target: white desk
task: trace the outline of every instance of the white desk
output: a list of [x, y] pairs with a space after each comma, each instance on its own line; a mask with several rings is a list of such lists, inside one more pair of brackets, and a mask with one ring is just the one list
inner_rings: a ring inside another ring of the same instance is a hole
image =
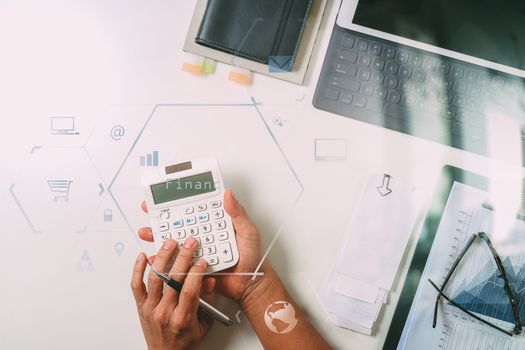
[[[279, 231], [268, 257], [291, 292], [335, 349], [378, 349], [395, 306], [390, 302], [374, 337], [367, 337], [327, 324], [320, 298], [348, 219], [364, 181], [372, 172], [387, 173], [414, 185], [430, 195], [442, 165], [448, 163], [493, 176], [510, 171], [502, 165], [477, 156], [313, 109], [311, 101], [339, 4], [338, 0], [329, 3], [304, 87], [300, 87], [259, 75], [255, 76], [253, 86], [247, 88], [227, 82], [228, 67], [221, 64], [210, 77], [195, 77], [181, 71], [182, 45], [193, 8], [192, 1], [172, 0], [57, 1], [15, 0], [0, 3], [0, 102], [2, 153], [0, 209], [2, 213], [1, 275], [0, 349], [144, 349], [145, 345], [129, 287], [130, 269], [139, 250], [152, 248], [139, 244], [133, 231], [148, 221], [138, 208], [142, 194], [139, 185], [139, 157], [157, 149], [162, 159], [210, 152], [221, 158], [225, 177], [260, 226], [266, 248]], [[259, 349], [258, 340], [241, 313], [241, 327], [225, 331], [217, 324], [204, 342], [203, 349]], [[314, 161], [315, 138], [339, 138], [348, 140], [346, 161]], [[52, 116], [74, 116], [77, 135], [52, 135], [49, 128]], [[59, 197], [56, 202], [45, 180], [72, 180], [69, 202]], [[109, 135], [115, 125], [125, 126], [126, 135], [115, 141]], [[398, 280], [391, 299], [396, 301], [401, 285]], [[105, 221], [104, 212], [111, 209], [112, 221]], [[235, 305], [227, 304], [227, 311], [235, 313]], [[285, 123], [281, 126], [274, 122], [275, 116]]]

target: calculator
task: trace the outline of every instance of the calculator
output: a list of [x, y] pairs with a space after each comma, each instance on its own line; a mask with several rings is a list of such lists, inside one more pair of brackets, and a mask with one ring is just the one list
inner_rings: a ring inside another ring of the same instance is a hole
[[215, 158], [200, 158], [164, 167], [149, 168], [142, 174], [142, 182], [145, 188], [145, 196], [156, 248], [158, 252], [164, 241], [171, 239], [176, 240], [180, 249], [187, 237], [194, 237], [199, 244], [194, 256], [194, 261], [204, 259], [208, 262], [207, 273], [217, 272], [233, 266], [238, 262], [239, 256], [234, 229], [230, 216], [225, 212], [223, 200], [225, 190], [218, 162]]

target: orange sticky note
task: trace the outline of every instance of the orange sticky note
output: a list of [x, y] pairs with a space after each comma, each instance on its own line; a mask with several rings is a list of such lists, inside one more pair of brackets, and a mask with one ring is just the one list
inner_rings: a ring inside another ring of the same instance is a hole
[[185, 58], [182, 68], [182, 70], [189, 73], [196, 74], [198, 75], [203, 74], [204, 70], [204, 57], [192, 54], [186, 53]]
[[190, 73], [199, 75], [203, 73], [203, 68], [202, 64], [201, 66], [185, 62], [182, 67], [183, 71]]
[[233, 67], [229, 74], [229, 80], [242, 85], [251, 85], [252, 81], [253, 74], [251, 71], [237, 67]]

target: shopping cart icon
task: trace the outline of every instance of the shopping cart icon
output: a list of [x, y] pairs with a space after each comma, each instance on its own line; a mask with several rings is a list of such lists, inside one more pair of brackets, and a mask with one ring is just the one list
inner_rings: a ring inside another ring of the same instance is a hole
[[55, 203], [59, 198], [63, 198], [66, 200], [64, 201], [69, 201], [69, 194], [70, 188], [72, 181], [66, 180], [47, 180], [48, 184], [52, 193], [55, 195], [54, 199]]

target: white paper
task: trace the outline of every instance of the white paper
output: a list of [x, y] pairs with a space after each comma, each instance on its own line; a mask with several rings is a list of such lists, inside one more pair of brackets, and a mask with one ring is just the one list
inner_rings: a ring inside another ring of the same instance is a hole
[[366, 328], [359, 325], [355, 323], [338, 316], [334, 314], [330, 313], [328, 317], [328, 321], [338, 326], [365, 334], [366, 335], [371, 335], [372, 331], [372, 329]]
[[414, 225], [424, 203], [424, 196], [418, 191], [398, 182], [393, 178], [388, 178], [388, 186], [385, 187], [385, 175], [374, 175], [369, 180], [347, 231], [347, 240], [339, 256], [336, 266], [336, 271], [346, 276], [386, 290], [390, 290]]
[[357, 280], [341, 274], [337, 273], [335, 276], [336, 280], [335, 287], [335, 292], [356, 299], [370, 303], [375, 303], [379, 296], [380, 289], [367, 283]]
[[[524, 266], [525, 248], [525, 222], [502, 212], [488, 210], [482, 206], [490, 193], [456, 182], [452, 188], [438, 228], [406, 322], [398, 348], [408, 350], [437, 349], [446, 344], [446, 350], [483, 349], [525, 349], [525, 340], [523, 336], [509, 336], [478, 322], [457, 308], [444, 302], [439, 305], [436, 329], [431, 326], [437, 293], [427, 280], [430, 279], [439, 284], [448, 273], [450, 267], [472, 235], [484, 231], [491, 239], [507, 268], [512, 271], [509, 276], [517, 276], [516, 272]], [[497, 269], [489, 249], [477, 239], [452, 276], [447, 287], [447, 293], [454, 301], [461, 294], [468, 291], [473, 295], [472, 290], [489, 283], [490, 277]], [[507, 330], [511, 330], [514, 324], [505, 318], [505, 313], [494, 310], [490, 300], [478, 299], [477, 303], [462, 306], [469, 310]], [[508, 229], [498, 229], [497, 224], [504, 224]], [[520, 276], [515, 280], [510, 279], [511, 285], [520, 281]]]
[[368, 303], [364, 301], [355, 299], [339, 293], [335, 292], [336, 278], [333, 273], [330, 277], [323, 296], [323, 301], [326, 308], [329, 312], [365, 328], [371, 329], [378, 316], [384, 301], [386, 291], [382, 290], [374, 303]]

